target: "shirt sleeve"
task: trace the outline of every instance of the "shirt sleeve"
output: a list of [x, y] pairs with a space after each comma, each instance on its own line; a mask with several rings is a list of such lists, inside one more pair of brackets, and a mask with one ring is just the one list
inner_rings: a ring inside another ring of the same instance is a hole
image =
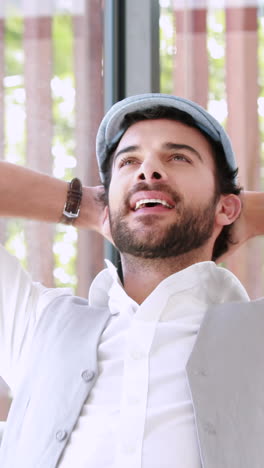
[[59, 295], [72, 294], [69, 289], [58, 288], [54, 289], [47, 288], [39, 283], [33, 282], [29, 275], [22, 267], [17, 259], [9, 253], [0, 245], [0, 374], [12, 390], [16, 382], [17, 376], [21, 371], [20, 367], [24, 362], [25, 357], [28, 351], [33, 334], [38, 321], [45, 308], [53, 299]]

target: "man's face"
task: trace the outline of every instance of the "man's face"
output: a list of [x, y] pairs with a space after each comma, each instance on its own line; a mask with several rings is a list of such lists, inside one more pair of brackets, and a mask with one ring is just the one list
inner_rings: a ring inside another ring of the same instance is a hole
[[212, 235], [214, 228], [216, 200], [215, 189], [214, 166], [212, 151], [208, 142], [199, 131], [176, 121], [164, 119], [141, 121], [131, 126], [122, 137], [114, 154], [111, 183], [109, 189], [109, 211], [112, 236], [116, 246], [122, 252], [146, 258], [162, 258], [180, 255], [202, 246]]

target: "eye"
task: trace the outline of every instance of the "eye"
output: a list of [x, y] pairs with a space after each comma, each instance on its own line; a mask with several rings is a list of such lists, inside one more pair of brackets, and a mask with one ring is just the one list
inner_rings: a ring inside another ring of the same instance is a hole
[[183, 154], [177, 153], [172, 155], [171, 159], [175, 161], [181, 161], [189, 163], [193, 162], [186, 156]]
[[136, 159], [131, 157], [124, 157], [126, 158], [121, 158], [118, 164], [119, 169], [120, 168], [126, 166], [130, 166], [136, 163]]

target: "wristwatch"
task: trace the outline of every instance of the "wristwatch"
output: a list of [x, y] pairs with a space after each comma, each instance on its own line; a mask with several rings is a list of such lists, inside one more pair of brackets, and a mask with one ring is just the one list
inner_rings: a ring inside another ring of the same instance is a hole
[[68, 192], [67, 193], [67, 198], [64, 207], [61, 219], [60, 221], [65, 224], [71, 224], [79, 217], [80, 211], [80, 207], [82, 196], [82, 182], [77, 178], [73, 178], [69, 184]]

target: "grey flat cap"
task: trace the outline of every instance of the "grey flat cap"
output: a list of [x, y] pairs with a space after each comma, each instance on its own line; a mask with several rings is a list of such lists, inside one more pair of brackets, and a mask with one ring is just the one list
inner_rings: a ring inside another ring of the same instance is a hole
[[131, 96], [114, 104], [106, 114], [99, 127], [96, 140], [96, 152], [101, 180], [104, 181], [104, 174], [102, 170], [102, 165], [106, 157], [106, 147], [111, 144], [120, 131], [120, 127], [126, 114], [132, 112], [151, 108], [159, 105], [171, 107], [184, 111], [193, 117], [196, 121], [197, 127], [207, 133], [212, 139], [221, 143], [228, 163], [231, 169], [235, 170], [237, 166], [234, 154], [229, 137], [223, 128], [216, 119], [209, 114], [206, 110], [194, 102], [180, 97], [157, 93], [152, 94], [144, 94]]

